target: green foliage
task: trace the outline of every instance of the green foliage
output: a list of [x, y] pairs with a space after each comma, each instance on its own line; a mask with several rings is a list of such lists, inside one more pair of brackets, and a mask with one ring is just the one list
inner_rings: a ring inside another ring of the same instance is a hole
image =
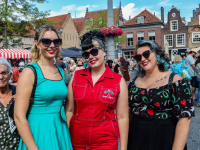
[[37, 3], [43, 3], [47, 1], [45, 0], [1, 0], [0, 5], [0, 37], [1, 35], [0, 41], [1, 43], [4, 39], [6, 41], [5, 44], [5, 48], [7, 48], [8, 44], [7, 40], [5, 39], [12, 39], [18, 35], [26, 35], [30, 33], [30, 30], [33, 30], [39, 26], [43, 24], [53, 24], [44, 19], [49, 15], [49, 11], [41, 12], [38, 9], [35, 5]]

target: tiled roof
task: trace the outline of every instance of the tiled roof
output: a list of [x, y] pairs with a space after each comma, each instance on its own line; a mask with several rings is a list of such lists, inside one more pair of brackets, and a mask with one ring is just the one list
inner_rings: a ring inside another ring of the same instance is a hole
[[[46, 20], [49, 21], [53, 22], [57, 22], [59, 23], [53, 26], [58, 30], [56, 31], [60, 31], [68, 15], [69, 14], [63, 14], [65, 15], [61, 15], [47, 18]], [[35, 35], [35, 31], [34, 30], [30, 30], [30, 33], [26, 35], [34, 36]], [[27, 30], [29, 27], [26, 27]]]
[[[86, 19], [90, 19], [95, 17], [99, 17], [98, 13], [101, 11], [103, 13], [107, 13], [107, 10], [101, 10], [97, 11], [92, 11], [87, 13]], [[113, 10], [114, 24], [118, 24], [117, 23], [118, 16], [119, 8], [116, 8], [114, 9]], [[106, 18], [107, 20], [107, 16], [106, 14]]]
[[78, 33], [80, 33], [84, 25], [84, 18], [75, 18], [77, 19], [73, 19], [73, 21]]
[[137, 17], [141, 16], [145, 16], [145, 24], [148, 23], [162, 22], [159, 18], [154, 15], [147, 10], [145, 10], [143, 11], [133, 18], [126, 22], [125, 23], [123, 26], [128, 25], [136, 25], [137, 23]]
[[69, 14], [63, 14], [65, 15], [61, 15], [47, 18], [47, 22], [48, 21], [58, 22], [59, 23], [54, 26], [57, 30], [58, 31], [60, 31], [68, 15]]

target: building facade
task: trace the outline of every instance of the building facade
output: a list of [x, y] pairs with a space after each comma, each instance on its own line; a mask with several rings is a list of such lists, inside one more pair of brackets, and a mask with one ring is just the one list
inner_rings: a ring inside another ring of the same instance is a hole
[[144, 10], [136, 16], [125, 23], [124, 25], [120, 26], [120, 27], [123, 31], [123, 35], [126, 39], [126, 41], [122, 43], [121, 48], [121, 52], [123, 57], [130, 58], [132, 58], [132, 54], [135, 49], [136, 45], [139, 40], [151, 40], [155, 42], [160, 45], [162, 44], [161, 38], [162, 36], [161, 29], [162, 29], [164, 25], [162, 21], [154, 15], [147, 10]]
[[200, 3], [198, 8], [195, 9], [197, 10], [193, 10], [193, 17], [191, 18], [191, 22], [188, 22], [188, 45], [190, 49], [193, 48], [195, 48], [200, 47]]
[[[168, 44], [169, 54], [172, 60], [173, 60], [174, 56], [177, 55], [185, 56], [188, 49], [188, 27], [184, 18], [181, 18], [180, 14], [180, 10], [176, 7], [172, 6], [170, 10], [168, 12], [168, 18], [167, 22], [163, 28], [162, 29], [162, 47], [164, 47], [166, 43]], [[164, 16], [164, 10], [162, 13], [162, 7], [161, 9], [161, 16]]]

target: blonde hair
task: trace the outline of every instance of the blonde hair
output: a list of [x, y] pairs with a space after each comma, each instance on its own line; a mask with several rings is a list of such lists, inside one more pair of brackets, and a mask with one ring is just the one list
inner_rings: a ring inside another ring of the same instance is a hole
[[99, 47], [100, 46], [98, 42], [96, 40], [92, 39], [92, 43], [94, 47]]
[[[41, 50], [39, 46], [38, 48], [35, 42], [33, 46], [32, 47], [31, 52], [31, 56], [32, 62], [30, 63], [33, 63], [37, 61], [41, 58]], [[45, 32], [50, 31], [54, 31], [57, 35], [59, 39], [59, 36], [57, 32], [53, 29], [50, 27], [45, 27], [41, 29], [38, 34], [38, 41], [37, 39], [38, 44], [38, 46], [40, 42], [39, 42], [42, 38], [45, 33]], [[60, 62], [59, 58], [61, 57], [60, 54], [61, 52], [62, 54], [61, 47], [60, 45], [59, 50], [56, 56], [55, 55], [56, 64], [59, 64]]]
[[182, 57], [180, 55], [176, 55], [174, 58], [174, 63], [178, 63], [182, 62]]

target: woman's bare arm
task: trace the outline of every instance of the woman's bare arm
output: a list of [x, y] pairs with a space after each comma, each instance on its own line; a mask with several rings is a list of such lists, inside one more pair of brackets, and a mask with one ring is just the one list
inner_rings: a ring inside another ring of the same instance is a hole
[[17, 84], [16, 95], [15, 105], [14, 110], [14, 117], [17, 128], [22, 139], [25, 144], [29, 150], [39, 150], [33, 138], [28, 122], [26, 118], [26, 114], [29, 107], [30, 97], [32, 92], [34, 80], [34, 75], [33, 71], [29, 68], [25, 68], [21, 74]]
[[129, 125], [129, 117], [128, 100], [128, 91], [126, 83], [123, 77], [120, 82], [120, 92], [118, 96], [117, 103], [117, 118], [119, 127], [120, 141], [120, 150], [127, 150], [128, 133]]
[[74, 104], [73, 95], [72, 82], [74, 77], [73, 75], [68, 85], [68, 95], [66, 101], [65, 108], [65, 112], [67, 117], [67, 121], [68, 127], [70, 126], [70, 122], [72, 115], [73, 117], [74, 108]]

